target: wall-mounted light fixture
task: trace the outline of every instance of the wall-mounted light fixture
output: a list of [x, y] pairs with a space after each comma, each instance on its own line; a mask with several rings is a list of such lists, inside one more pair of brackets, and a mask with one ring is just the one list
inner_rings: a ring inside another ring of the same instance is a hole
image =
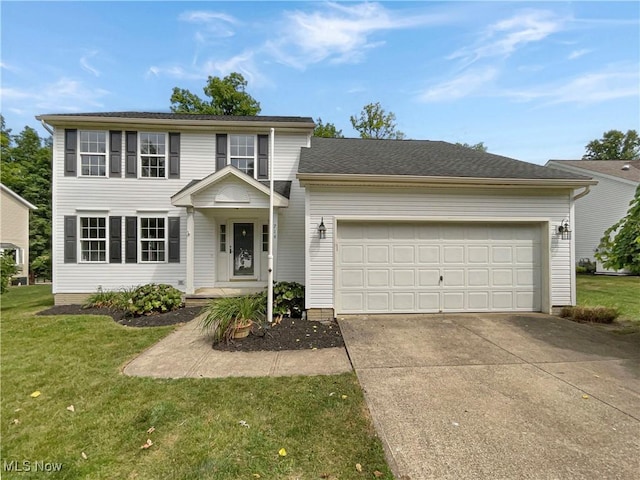
[[319, 238], [322, 239], [326, 238], [326, 227], [324, 224], [323, 218], [322, 216], [321, 222], [318, 227], [318, 230]]
[[569, 223], [567, 219], [564, 219], [558, 227], [557, 230], [558, 235], [560, 235], [562, 239], [567, 240], [571, 239], [571, 231]]

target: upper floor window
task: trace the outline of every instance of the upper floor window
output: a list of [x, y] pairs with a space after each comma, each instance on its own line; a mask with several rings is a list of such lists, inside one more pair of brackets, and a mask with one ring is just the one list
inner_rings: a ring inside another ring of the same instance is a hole
[[140, 147], [141, 177], [146, 178], [166, 178], [166, 135], [163, 133], [140, 133]]
[[107, 147], [106, 136], [106, 132], [102, 131], [79, 131], [80, 145], [79, 151], [81, 166], [81, 175], [86, 176], [106, 176], [106, 153]]
[[251, 135], [230, 135], [230, 154], [229, 156], [231, 165], [252, 177], [254, 177], [255, 165], [255, 136]]
[[80, 217], [80, 243], [81, 261], [86, 262], [106, 262], [107, 236], [106, 217]]

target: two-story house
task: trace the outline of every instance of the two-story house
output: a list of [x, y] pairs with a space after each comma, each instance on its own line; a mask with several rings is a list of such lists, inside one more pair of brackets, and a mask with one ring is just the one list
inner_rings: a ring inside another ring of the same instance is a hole
[[18, 273], [12, 278], [12, 282], [24, 285], [27, 285], [29, 281], [29, 218], [31, 210], [37, 210], [36, 206], [32, 204], [3, 184], [0, 183], [0, 204], [1, 208], [0, 223], [0, 254], [9, 254], [14, 258]]
[[[151, 282], [172, 284], [190, 296], [256, 291], [266, 287], [268, 242], [273, 242], [275, 280], [304, 282], [310, 319], [350, 313], [394, 313], [459, 311], [551, 311], [551, 307], [575, 304], [574, 242], [558, 228], [571, 223], [576, 190], [594, 183], [590, 178], [440, 142], [312, 138], [314, 123], [310, 117], [245, 117], [125, 112], [43, 115], [37, 118], [53, 127], [53, 291], [57, 303], [77, 303], [96, 290], [122, 288]], [[269, 239], [270, 181], [273, 177], [274, 235]]]

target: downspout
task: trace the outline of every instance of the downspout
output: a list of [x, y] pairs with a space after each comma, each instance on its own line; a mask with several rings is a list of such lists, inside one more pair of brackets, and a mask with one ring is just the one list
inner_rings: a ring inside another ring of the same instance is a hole
[[274, 212], [274, 178], [273, 174], [275, 129], [271, 127], [270, 131], [269, 146], [269, 173], [270, 183], [269, 206], [268, 239], [268, 270], [267, 303], [267, 320], [270, 325], [273, 321], [273, 278], [274, 274], [273, 269], [273, 264]]
[[51, 136], [55, 135], [54, 134], [54, 131], [50, 129], [49, 125], [43, 120], [41, 120], [41, 124], [46, 131], [48, 131]]
[[583, 191], [576, 195], [572, 198], [572, 201], [575, 201], [587, 195], [590, 191], [590, 185], [586, 185], [588, 186], [585, 186]]

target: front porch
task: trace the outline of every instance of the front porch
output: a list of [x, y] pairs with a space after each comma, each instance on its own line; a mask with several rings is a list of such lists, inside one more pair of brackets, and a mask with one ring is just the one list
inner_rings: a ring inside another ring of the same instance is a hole
[[266, 286], [257, 286], [253, 287], [211, 287], [199, 288], [192, 294], [185, 294], [185, 306], [187, 307], [202, 306], [207, 304], [210, 300], [218, 298], [232, 297], [259, 293], [265, 290]]

